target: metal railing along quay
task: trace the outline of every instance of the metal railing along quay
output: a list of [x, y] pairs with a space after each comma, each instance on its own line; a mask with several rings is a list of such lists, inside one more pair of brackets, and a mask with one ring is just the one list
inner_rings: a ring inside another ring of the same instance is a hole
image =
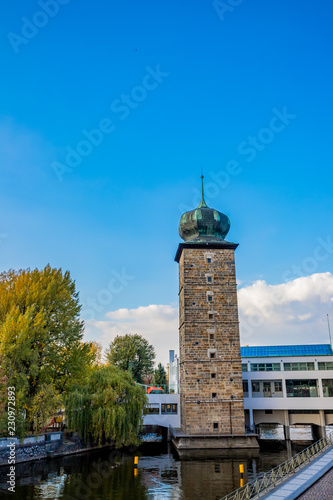
[[321, 439], [312, 445], [268, 472], [259, 475], [256, 479], [251, 481], [244, 486], [225, 496], [221, 500], [248, 500], [258, 498], [260, 498], [261, 494], [266, 493], [278, 485], [284, 480], [300, 470], [314, 459], [333, 445], [333, 432]]

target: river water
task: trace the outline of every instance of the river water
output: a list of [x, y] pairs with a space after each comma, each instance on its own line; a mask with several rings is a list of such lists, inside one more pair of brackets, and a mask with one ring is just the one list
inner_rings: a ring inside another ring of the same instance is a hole
[[[244, 482], [253, 479], [257, 475], [274, 467], [290, 457], [290, 451], [284, 450], [235, 450], [198, 456], [189, 456], [181, 461], [171, 445], [167, 444], [145, 445], [134, 453], [139, 456], [138, 465], [134, 466], [134, 456], [117, 452], [104, 450], [48, 460], [16, 465], [16, 493], [6, 494], [6, 467], [0, 467], [0, 497], [24, 500], [50, 499], [55, 500], [110, 500], [217, 500], [240, 486], [242, 480], [239, 470], [239, 464], [244, 464]], [[296, 454], [299, 450], [293, 449], [291, 453]]]

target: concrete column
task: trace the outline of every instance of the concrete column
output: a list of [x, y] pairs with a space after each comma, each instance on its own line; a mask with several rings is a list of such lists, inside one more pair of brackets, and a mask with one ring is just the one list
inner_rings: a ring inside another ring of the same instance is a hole
[[322, 380], [320, 377], [318, 380], [318, 394], [320, 398], [323, 398], [324, 397], [323, 393]]
[[291, 458], [293, 454], [292, 455], [291, 441], [289, 440], [286, 441], [286, 446], [288, 458], [289, 459]]
[[289, 418], [289, 414], [288, 410], [284, 410], [284, 430], [286, 442], [290, 440], [290, 427]]
[[248, 396], [250, 402], [252, 399], [252, 380], [250, 379], [248, 379]]
[[[252, 399], [252, 381], [251, 379], [247, 379], [248, 381], [248, 399], [251, 403]], [[253, 409], [249, 409], [250, 427], [251, 430], [254, 431], [254, 424]]]
[[319, 410], [320, 422], [320, 437], [322, 438], [326, 437], [326, 422], [324, 410]]
[[253, 409], [249, 409], [250, 426], [251, 430], [254, 430], [254, 424]]

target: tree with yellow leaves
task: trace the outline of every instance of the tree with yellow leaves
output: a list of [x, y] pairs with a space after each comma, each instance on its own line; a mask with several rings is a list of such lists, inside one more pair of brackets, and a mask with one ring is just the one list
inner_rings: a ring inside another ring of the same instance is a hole
[[[0, 273], [0, 350], [1, 368], [9, 386], [15, 387], [16, 395], [16, 406], [18, 421], [25, 423], [27, 428], [34, 430], [36, 422], [41, 423], [40, 415], [36, 417], [36, 402], [43, 408], [43, 416], [59, 410], [59, 396], [70, 390], [71, 386], [86, 377], [87, 371], [93, 363], [97, 354], [96, 346], [83, 342], [83, 322], [79, 319], [80, 307], [78, 293], [68, 271], [63, 273], [61, 269], [52, 268], [48, 265], [43, 269], [11, 271]], [[51, 397], [50, 391], [47, 386], [51, 387], [55, 397]], [[25, 429], [18, 429], [21, 436]]]

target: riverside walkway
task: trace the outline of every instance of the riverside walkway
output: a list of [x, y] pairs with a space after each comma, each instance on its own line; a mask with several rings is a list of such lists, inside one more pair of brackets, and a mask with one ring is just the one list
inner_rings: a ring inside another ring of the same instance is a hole
[[333, 500], [333, 449], [332, 446], [329, 450], [305, 467], [291, 478], [285, 481], [271, 492], [260, 498], [267, 500], [292, 500], [296, 499], [303, 500]]
[[[291, 500], [298, 499], [329, 471], [333, 469], [333, 432], [326, 436], [273, 469], [258, 476], [253, 480], [231, 493], [225, 496], [222, 500], [248, 500], [255, 499], [280, 500]], [[319, 495], [320, 500], [333, 500], [333, 491], [329, 488], [331, 475], [325, 477], [325, 491], [327, 491], [327, 497], [323, 493]], [[309, 500], [316, 498], [310, 495]]]
[[316, 483], [308, 490], [304, 494], [299, 497], [299, 500], [327, 500], [333, 498], [333, 468], [328, 472]]

